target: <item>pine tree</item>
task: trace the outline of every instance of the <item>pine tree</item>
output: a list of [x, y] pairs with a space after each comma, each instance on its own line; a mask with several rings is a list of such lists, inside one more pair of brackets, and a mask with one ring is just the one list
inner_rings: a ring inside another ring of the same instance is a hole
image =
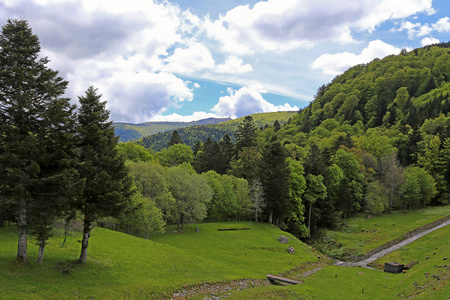
[[264, 191], [266, 202], [266, 211], [269, 216], [269, 223], [273, 224], [275, 219], [275, 224], [278, 225], [283, 221], [287, 212], [289, 196], [289, 173], [290, 173], [288, 165], [286, 161], [287, 155], [286, 151], [282, 145], [278, 142], [274, 141], [266, 145], [263, 150], [260, 168], [260, 178]]
[[183, 142], [178, 132], [178, 130], [174, 130], [176, 131], [173, 131], [171, 138], [169, 142], [169, 147], [176, 144], [183, 144]]
[[[34, 35], [27, 21], [9, 19], [3, 27], [0, 36], [0, 169], [0, 192], [2, 197], [9, 200], [8, 206], [15, 210], [19, 229], [17, 261], [27, 262], [27, 229], [36, 230], [40, 246], [44, 246], [53, 220], [61, 211], [65, 197], [62, 185], [66, 184], [72, 175], [70, 170], [71, 164], [72, 135], [71, 128], [72, 108], [67, 99], [61, 97], [65, 91], [67, 84], [57, 72], [47, 67], [48, 58], [39, 58], [40, 44], [38, 37]], [[40, 260], [42, 260], [43, 248], [40, 248]], [[40, 219], [41, 223], [37, 224], [36, 219]]]
[[239, 125], [237, 130], [235, 134], [236, 138], [236, 154], [244, 148], [248, 148], [257, 146], [256, 135], [257, 137], [256, 131], [256, 127], [253, 120], [252, 116], [246, 116], [240, 125]]
[[87, 180], [82, 196], [73, 204], [84, 214], [82, 246], [79, 262], [84, 263], [87, 258], [87, 251], [90, 234], [92, 227], [98, 218], [106, 216], [118, 216], [126, 207], [134, 190], [132, 188], [132, 181], [123, 159], [118, 153], [116, 148], [118, 140], [116, 136], [112, 122], [108, 122], [109, 112], [106, 108], [106, 102], [100, 101], [101, 95], [97, 95], [97, 90], [92, 86], [87, 89], [84, 97], [79, 97], [80, 107], [78, 113], [78, 130], [80, 159], [83, 163], [80, 169], [80, 175]]

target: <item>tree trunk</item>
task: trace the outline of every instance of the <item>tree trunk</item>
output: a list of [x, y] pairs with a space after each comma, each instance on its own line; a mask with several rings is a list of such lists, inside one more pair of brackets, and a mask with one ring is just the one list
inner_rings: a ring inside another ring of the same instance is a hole
[[27, 227], [26, 204], [26, 198], [23, 196], [20, 200], [19, 204], [18, 215], [18, 232], [19, 230], [18, 239], [18, 250], [17, 254], [16, 261], [21, 262], [27, 262]]
[[273, 210], [271, 210], [269, 216], [269, 222], [267, 223], [272, 224], [273, 214]]
[[312, 207], [312, 203], [310, 203], [309, 215], [308, 222], [308, 238], [312, 237], [311, 236], [311, 223]]
[[46, 241], [45, 240], [41, 240], [39, 246], [38, 258], [37, 263], [41, 264], [43, 260], [44, 253], [46, 244]]
[[90, 223], [87, 216], [85, 216], [84, 221], [83, 231], [83, 235], [81, 245], [82, 243], [81, 253], [80, 257], [78, 261], [80, 263], [85, 263], [87, 259], [87, 253], [88, 243], [90, 235], [91, 228], [90, 227], [91, 224]]

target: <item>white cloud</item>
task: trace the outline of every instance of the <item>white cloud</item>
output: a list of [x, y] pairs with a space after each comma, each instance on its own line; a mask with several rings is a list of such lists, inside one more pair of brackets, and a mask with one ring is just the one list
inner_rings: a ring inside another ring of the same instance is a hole
[[195, 112], [191, 115], [185, 116], [174, 113], [170, 115], [163, 116], [161, 115], [157, 115], [148, 120], [150, 121], [159, 122], [188, 122], [200, 120], [210, 118], [217, 118], [221, 117], [213, 113], [209, 113], [200, 111], [196, 111], [198, 112]]
[[364, 50], [362, 50], [361, 54], [357, 54], [346, 52], [334, 54], [325, 54], [320, 56], [313, 62], [311, 66], [313, 69], [317, 69], [321, 70], [324, 74], [333, 75], [337, 75], [342, 73], [350, 67], [358, 64], [367, 63], [371, 61], [376, 58], [380, 58], [381, 59], [388, 55], [401, 53], [399, 52], [402, 50], [391, 45], [385, 43], [380, 40], [376, 40], [371, 42]]
[[226, 59], [225, 63], [217, 66], [217, 71], [221, 73], [244, 73], [249, 72], [253, 70], [252, 66], [249, 64], [244, 64], [243, 60], [241, 58], [234, 56], [230, 56]]
[[430, 37], [426, 37], [421, 40], [421, 45], [424, 46], [440, 43], [440, 41], [438, 39]]
[[446, 17], [439, 19], [436, 23], [432, 25], [433, 29], [438, 31], [439, 32], [450, 32], [450, 19], [449, 17]]
[[173, 55], [164, 60], [168, 65], [164, 65], [164, 69], [168, 71], [181, 74], [188, 74], [205, 69], [211, 69], [215, 67], [215, 62], [210, 51], [203, 45], [199, 43], [194, 43], [185, 49], [181, 48], [175, 49]]
[[404, 18], [422, 12], [432, 13], [432, 0], [367, 0], [363, 1], [341, 0], [318, 0], [314, 1], [306, 0], [270, 0], [257, 2], [251, 9], [249, 5], [237, 6], [215, 21], [205, 20], [204, 26], [208, 36], [215, 39], [221, 43], [223, 51], [240, 55], [251, 54], [260, 51], [285, 51], [297, 48], [309, 48], [320, 42], [328, 41], [342, 43], [349, 43], [354, 41], [352, 31], [372, 31], [379, 25], [387, 20]]
[[407, 31], [409, 39], [413, 39], [416, 37], [420, 37], [430, 35], [434, 30], [441, 33], [450, 32], [450, 17], [445, 17], [440, 19], [435, 23], [430, 25], [426, 24], [422, 25], [421, 23], [412, 23], [408, 21], [403, 21], [400, 27], [395, 31]]
[[246, 87], [243, 87], [237, 91], [230, 89], [228, 89], [229, 96], [220, 97], [219, 101], [211, 110], [218, 115], [233, 118], [237, 118], [256, 113], [266, 112], [287, 111], [295, 111], [299, 109], [296, 106], [292, 107], [288, 104], [277, 106], [270, 103], [264, 99], [260, 92], [254, 89]]

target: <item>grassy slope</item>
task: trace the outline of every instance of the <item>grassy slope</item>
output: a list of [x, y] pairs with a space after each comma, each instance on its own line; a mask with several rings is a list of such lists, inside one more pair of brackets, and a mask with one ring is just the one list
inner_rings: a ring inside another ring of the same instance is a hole
[[327, 230], [325, 234], [331, 239], [335, 240], [340, 244], [345, 251], [358, 255], [363, 254], [384, 244], [402, 235], [426, 224], [450, 215], [450, 206], [438, 207], [414, 211], [397, 211], [390, 214], [385, 214], [368, 219], [363, 215], [356, 218], [352, 218], [347, 221], [347, 226], [338, 231]]
[[[234, 293], [229, 299], [277, 299], [281, 298], [290, 299], [334, 299], [393, 299], [397, 298], [410, 299], [431, 299], [446, 300], [450, 295], [450, 268], [448, 260], [450, 253], [450, 226], [446, 226], [427, 235], [379, 260], [378, 263], [383, 264], [389, 261], [402, 261], [409, 262], [415, 260], [421, 261], [405, 273], [397, 274], [386, 273], [379, 270], [360, 268], [329, 266], [311, 276], [304, 279], [304, 283], [296, 286], [283, 287], [279, 286], [272, 286], [246, 290]], [[440, 276], [440, 280], [435, 279], [432, 274]], [[442, 259], [449, 256], [446, 262]], [[429, 273], [428, 278], [424, 273]], [[427, 256], [431, 258], [425, 260]]]
[[[1, 284], [0, 299], [67, 298], [85, 297], [104, 298], [121, 298], [125, 297], [138, 298], [159, 298], [187, 284], [194, 284], [244, 278], [264, 278], [267, 273], [280, 273], [308, 261], [315, 263], [318, 259], [310, 248], [277, 228], [263, 224], [238, 223], [212, 224], [199, 224], [201, 232], [195, 233], [195, 226], [191, 225], [184, 234], [173, 235], [169, 233], [156, 236], [150, 240], [140, 239], [120, 233], [98, 228], [93, 231], [88, 252], [90, 256], [85, 266], [72, 266], [72, 271], [68, 274], [61, 274], [58, 269], [58, 261], [74, 260], [79, 254], [80, 245], [77, 241], [78, 236], [69, 236], [67, 248], [59, 248], [63, 236], [56, 236], [50, 239], [50, 243], [47, 247], [43, 267], [32, 262], [20, 267], [14, 262], [17, 238], [14, 227], [0, 229], [0, 280]], [[250, 230], [217, 232], [218, 227], [250, 227]], [[29, 256], [34, 259], [37, 255], [37, 247], [29, 242]], [[288, 245], [281, 244], [276, 240], [282, 234], [291, 238]], [[288, 254], [286, 250], [290, 244], [296, 249], [296, 255]]]
[[[415, 297], [413, 299], [448, 299], [450, 295], [450, 226], [446, 226], [427, 235], [404, 247], [378, 260], [376, 263], [381, 269], [385, 262], [395, 261], [404, 263], [419, 260], [419, 264], [415, 265], [406, 273], [398, 274], [385, 273], [381, 271], [359, 268], [328, 266], [311, 276], [304, 278], [304, 283], [300, 285], [287, 287], [273, 286], [250, 289], [234, 293], [229, 299], [321, 299], [389, 299]], [[395, 235], [400, 235], [415, 228], [422, 226], [426, 219], [429, 223], [439, 218], [449, 214], [450, 206], [440, 208], [433, 208], [415, 212], [387, 215], [378, 218], [377, 226], [378, 232], [383, 237], [371, 243], [376, 248], [384, 240], [393, 239], [398, 236], [389, 236], [393, 233], [392, 224], [396, 224]], [[362, 217], [349, 220], [349, 224], [358, 224], [370, 229], [373, 219], [367, 219]], [[361, 234], [353, 234], [353, 242], [358, 242], [361, 238]], [[351, 234], [345, 237], [349, 246], [351, 243]], [[366, 241], [372, 232], [366, 230]], [[433, 277], [432, 274], [440, 276], [440, 281]], [[412, 216], [418, 217], [416, 221]], [[424, 273], [429, 273], [428, 277]]]

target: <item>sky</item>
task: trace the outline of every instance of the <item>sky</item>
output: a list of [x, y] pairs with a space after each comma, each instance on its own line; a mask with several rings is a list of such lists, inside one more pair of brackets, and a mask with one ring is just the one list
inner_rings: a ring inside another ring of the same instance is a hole
[[75, 104], [91, 84], [107, 103], [111, 120], [134, 123], [154, 121], [190, 121], [213, 117], [239, 118], [253, 113], [298, 110], [313, 100], [318, 88], [354, 65], [370, 62], [374, 59], [435, 43], [450, 41], [450, 0], [301, 0], [181, 0], [163, 1], [139, 0], [0, 0], [0, 25], [10, 18], [26, 19], [41, 41], [41, 56], [50, 58], [49, 67], [57, 70], [69, 83], [66, 93]]

